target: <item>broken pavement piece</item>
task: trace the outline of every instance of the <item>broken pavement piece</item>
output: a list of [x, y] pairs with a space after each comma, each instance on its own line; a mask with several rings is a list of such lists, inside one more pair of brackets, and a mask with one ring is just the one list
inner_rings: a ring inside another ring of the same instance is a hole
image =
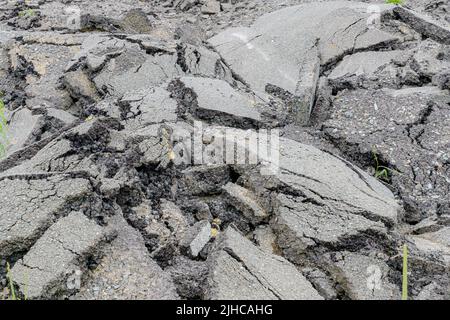
[[50, 299], [56, 296], [71, 293], [71, 289], [80, 289], [78, 288], [70, 288], [68, 279], [71, 275], [80, 276], [80, 283], [82, 274], [75, 274], [76, 271], [84, 272], [85, 268], [84, 264], [112, 235], [80, 212], [72, 212], [66, 217], [62, 218], [47, 230], [24, 257], [15, 264], [11, 271], [11, 276], [14, 281], [19, 287], [21, 293], [26, 295], [28, 299], [32, 299], [45, 298]]
[[276, 218], [272, 225], [277, 236], [277, 243], [282, 250], [284, 255], [291, 261], [300, 264], [305, 260], [305, 256], [315, 248], [317, 249], [321, 244], [335, 249], [348, 246], [353, 247], [365, 247], [366, 241], [371, 242], [378, 242], [382, 247], [387, 236], [387, 231], [382, 223], [373, 221], [359, 215], [344, 211], [329, 209], [326, 204], [318, 203], [314, 205], [314, 200], [297, 200], [293, 197], [283, 195], [279, 195], [277, 199], [279, 203]]
[[344, 289], [347, 296], [353, 300], [397, 300], [401, 298], [400, 290], [389, 278], [389, 267], [384, 261], [355, 253], [347, 252], [337, 252], [330, 255], [330, 268], [329, 272], [333, 276], [335, 281]]
[[203, 195], [215, 193], [219, 193], [223, 185], [227, 183], [230, 179], [230, 170], [228, 166], [224, 165], [202, 165], [189, 168], [182, 171], [183, 175], [181, 181], [184, 186], [185, 192], [194, 195]]
[[63, 131], [76, 123], [78, 119], [66, 111], [42, 106], [43, 107], [37, 107], [31, 110], [26, 107], [22, 107], [15, 110], [11, 113], [7, 132], [6, 133], [7, 140], [6, 141], [7, 156], [24, 151], [24, 149], [42, 141], [44, 145], [47, 143], [43, 142], [48, 138], [51, 140], [54, 135], [58, 135], [58, 132]]
[[176, 101], [170, 97], [170, 93], [164, 89], [159, 87], [155, 87], [136, 91], [128, 92], [120, 99], [119, 103], [125, 118], [122, 122], [123, 122], [126, 130], [133, 130], [148, 126], [148, 125], [166, 122], [175, 122], [177, 119], [177, 109], [178, 107]]
[[122, 30], [126, 33], [134, 33], [141, 34], [150, 33], [152, 30], [152, 24], [149, 19], [146, 13], [139, 8], [135, 9], [130, 9], [123, 17], [120, 22]]
[[402, 20], [415, 30], [420, 33], [435, 40], [444, 44], [450, 44], [450, 28], [449, 24], [443, 21], [438, 22], [425, 15], [412, 11], [401, 6], [396, 6], [393, 10], [395, 14], [399, 16], [401, 20]]
[[160, 207], [160, 217], [152, 220], [143, 230], [143, 234], [150, 252], [150, 256], [158, 262], [160, 266], [166, 267], [171, 265], [174, 259], [179, 253], [180, 248], [179, 247], [186, 234], [189, 226], [186, 218], [178, 206], [172, 202], [161, 198]]
[[426, 253], [438, 255], [441, 255], [444, 262], [450, 267], [450, 227], [443, 227], [442, 229], [432, 232], [422, 234], [415, 236], [411, 236], [411, 238], [414, 243], [418, 248], [420, 250]]
[[187, 221], [179, 207], [173, 202], [162, 199], [160, 205], [161, 211], [161, 218], [166, 226], [171, 230], [173, 236], [179, 241], [183, 238], [186, 231], [188, 225]]
[[92, 188], [89, 180], [81, 178], [72, 178], [68, 175], [61, 174], [48, 177], [39, 178], [30, 176], [14, 177], [3, 177], [0, 181], [0, 190], [2, 190], [0, 200], [0, 256], [7, 258], [17, 252], [22, 252], [30, 247], [55, 221], [60, 216], [67, 214], [67, 210], [85, 205], [89, 205], [89, 200], [92, 195]]
[[450, 58], [446, 52], [450, 50], [450, 45], [443, 45], [434, 41], [430, 39], [426, 39], [419, 44], [416, 49], [412, 58], [411, 64], [411, 68], [416, 72], [422, 77], [426, 79], [431, 79], [435, 76], [444, 75], [450, 73]]
[[221, 6], [220, 2], [216, 0], [205, 0], [205, 1], [202, 7], [201, 8], [201, 12], [205, 14], [216, 14], [220, 12]]
[[165, 270], [172, 278], [176, 286], [178, 294], [184, 299], [203, 299], [203, 291], [208, 273], [208, 265], [203, 261], [198, 261], [192, 260], [183, 256], [179, 256], [174, 260], [174, 265], [169, 267]]
[[97, 300], [157, 300], [178, 299], [174, 285], [168, 274], [161, 269], [150, 257], [141, 234], [136, 230], [129, 226], [122, 216], [119, 214], [112, 218], [108, 227], [116, 231], [118, 236], [111, 242], [105, 245], [102, 251], [104, 256], [92, 273], [88, 275], [86, 283], [84, 283], [80, 291], [73, 299], [80, 300], [92, 299]]
[[281, 252], [277, 244], [277, 240], [276, 236], [270, 226], [264, 225], [259, 225], [253, 232], [253, 239], [256, 244], [264, 251], [268, 253], [282, 256]]
[[346, 161], [312, 147], [284, 138], [280, 138], [280, 152], [279, 173], [268, 178], [253, 171], [244, 172], [243, 176], [244, 186], [252, 190], [266, 207], [273, 211], [274, 219], [271, 220], [271, 224], [278, 238], [278, 244], [287, 258], [300, 264], [304, 261], [304, 254], [321, 245], [337, 248], [344, 246], [365, 246], [366, 241], [372, 241], [380, 246], [387, 246], [387, 227], [398, 225], [401, 209], [391, 191], [360, 169]]
[[88, 77], [84, 72], [80, 70], [68, 72], [64, 74], [64, 83], [67, 89], [71, 93], [72, 98], [77, 99], [83, 99], [87, 103], [92, 103], [99, 102], [100, 98], [96, 89], [94, 85]]
[[225, 197], [227, 202], [243, 213], [247, 219], [253, 223], [256, 224], [266, 221], [269, 216], [266, 210], [258, 203], [255, 195], [249, 190], [233, 183], [230, 182], [222, 188], [225, 193]]
[[93, 158], [97, 157], [109, 147], [108, 143], [110, 139], [109, 126], [113, 123], [106, 119], [98, 119], [77, 123], [78, 125], [54, 136], [42, 146], [33, 156], [1, 173], [0, 176], [17, 175], [25, 175], [32, 171], [35, 174], [40, 173], [69, 172], [89, 172], [92, 176], [96, 176], [102, 173], [107, 174], [107, 170], [114, 170], [114, 167], [107, 167], [101, 165], [97, 166]]
[[323, 299], [301, 273], [290, 263], [282, 257], [269, 254], [258, 248], [249, 240], [244, 237], [231, 226], [225, 232], [221, 234], [217, 248], [208, 258], [211, 269], [207, 282], [206, 299], [215, 299], [234, 300], [238, 299], [259, 300], [277, 299], [286, 300], [319, 300]]
[[194, 75], [204, 77], [214, 78], [226, 81], [231, 84], [233, 80], [231, 71], [223, 62], [219, 54], [211, 50], [199, 45], [195, 46], [191, 44], [185, 44], [182, 46], [178, 47], [178, 54], [179, 58], [178, 62], [181, 66], [184, 72], [189, 75]]
[[378, 181], [356, 166], [341, 158], [333, 156], [314, 147], [301, 144], [292, 140], [280, 138], [280, 172], [277, 177], [279, 181], [294, 193], [298, 192], [300, 197], [305, 196], [313, 201], [324, 202], [330, 201], [327, 205], [339, 207], [351, 213], [361, 215], [373, 221], [380, 221], [389, 226], [396, 225], [399, 220], [400, 207], [391, 191]]
[[338, 89], [342, 89], [351, 85], [356, 89], [361, 82], [370, 80], [372, 81], [376, 80], [375, 73], [392, 62], [395, 59], [400, 56], [406, 54], [402, 51], [399, 50], [395, 51], [373, 51], [356, 53], [345, 57], [333, 70], [328, 77], [329, 83]]
[[[290, 7], [262, 16], [249, 28], [230, 28], [215, 36], [208, 41], [216, 49], [236, 75], [257, 92], [268, 92], [284, 98], [291, 106], [292, 119], [299, 124], [304, 124], [308, 123], [314, 99], [321, 67], [333, 64], [346, 54], [353, 51], [357, 45], [359, 50], [395, 41], [396, 37], [381, 37], [373, 36], [374, 31], [367, 28], [367, 21], [370, 15], [367, 4], [344, 1], [328, 2], [326, 6], [321, 3], [311, 3]], [[366, 37], [364, 42], [356, 43], [357, 38], [364, 37], [364, 33], [371, 33], [370, 37]], [[380, 12], [388, 10], [390, 6], [380, 5]]]
[[[374, 151], [378, 158], [384, 161], [390, 169], [394, 186], [398, 186], [398, 190], [406, 204], [406, 220], [410, 222], [418, 222], [423, 218], [436, 212], [436, 199], [445, 197], [449, 190], [449, 181], [446, 173], [450, 132], [449, 129], [450, 117], [447, 92], [436, 87], [426, 86], [418, 88], [407, 88], [399, 90], [354, 90], [341, 92], [334, 100], [331, 116], [323, 125], [323, 131], [330, 141], [339, 141], [340, 147], [344, 149], [349, 157], [372, 154], [368, 166], [374, 166]], [[425, 187], [417, 188], [418, 183]]]
[[336, 300], [338, 297], [338, 289], [334, 286], [336, 286], [333, 280], [323, 271], [319, 269], [311, 268], [306, 268], [302, 270], [302, 271], [306, 277], [313, 285], [316, 290], [327, 300]]
[[188, 77], [183, 77], [171, 84], [172, 90], [182, 105], [195, 116], [201, 119], [220, 124], [225, 123], [236, 123], [243, 126], [255, 126], [261, 120], [261, 116], [255, 106], [257, 98], [242, 94], [233, 88], [226, 82], [222, 80], [208, 78]]
[[[109, 94], [115, 97], [121, 97], [126, 93], [135, 90], [162, 85], [165, 82], [183, 74], [182, 70], [177, 64], [177, 56], [174, 54], [162, 54], [148, 55], [140, 49], [131, 48], [127, 49], [117, 57], [111, 58], [97, 75], [92, 79], [98, 91], [103, 94]], [[151, 73], [151, 77], [147, 76]]]
[[7, 139], [7, 154], [10, 154], [20, 149], [26, 145], [28, 141], [32, 141], [33, 133], [37, 131], [40, 127], [40, 121], [43, 116], [33, 114], [30, 110], [25, 107], [17, 110], [13, 112], [10, 121], [8, 128]]
[[181, 250], [185, 252], [189, 256], [196, 258], [205, 246], [210, 240], [212, 235], [210, 222], [206, 221], [199, 221], [194, 225], [187, 230], [185, 234], [183, 239], [181, 240], [180, 245]]
[[66, 110], [72, 105], [72, 100], [68, 92], [62, 89], [59, 82], [66, 65], [78, 50], [78, 46], [63, 46], [48, 44], [31, 43], [22, 45], [17, 43], [10, 52], [11, 66], [12, 70], [18, 74], [23, 74], [25, 81], [26, 104], [30, 109], [40, 105]]

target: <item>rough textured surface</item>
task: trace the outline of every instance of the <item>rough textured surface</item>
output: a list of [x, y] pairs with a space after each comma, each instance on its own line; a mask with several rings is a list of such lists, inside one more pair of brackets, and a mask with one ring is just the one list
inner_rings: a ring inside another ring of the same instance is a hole
[[393, 183], [399, 186], [398, 192], [404, 196], [412, 207], [422, 209], [407, 212], [407, 220], [417, 221], [436, 212], [437, 206], [436, 197], [443, 197], [448, 191], [449, 184], [447, 163], [448, 137], [448, 105], [444, 102], [449, 100], [447, 93], [432, 87], [425, 87], [420, 90], [403, 89], [396, 91], [372, 91], [360, 90], [344, 92], [337, 96], [334, 105], [332, 118], [324, 124], [325, 132], [330, 138], [336, 141], [343, 141], [349, 152], [356, 152], [360, 154], [368, 154], [375, 153], [380, 160], [389, 163], [398, 173], [394, 171]]
[[207, 221], [200, 221], [193, 226], [187, 231], [185, 236], [180, 244], [181, 250], [185, 250], [188, 256], [197, 257], [201, 251], [209, 241], [211, 237], [212, 232], [210, 223]]
[[19, 297], [62, 299], [399, 299], [402, 285], [402, 246], [409, 248], [409, 298], [414, 299], [449, 299], [449, 241], [450, 209], [449, 122], [450, 56], [448, 3], [440, 0], [406, 0], [400, 6], [370, 1], [236, 0], [130, 0], [0, 1], [0, 297], [11, 297], [7, 266], [12, 267]]
[[57, 295], [68, 292], [71, 286], [66, 283], [71, 272], [75, 272], [82, 268], [79, 264], [86, 263], [88, 259], [107, 237], [106, 232], [92, 220], [90, 220], [80, 212], [73, 212], [50, 227], [23, 258], [17, 262], [11, 272], [11, 276], [18, 285], [21, 292], [30, 299], [43, 298], [53, 298]]
[[171, 279], [150, 257], [146, 251], [144, 240], [139, 232], [130, 227], [122, 217], [118, 216], [112, 223], [117, 233], [117, 237], [112, 242], [106, 246], [104, 251], [105, 257], [88, 278], [87, 284], [83, 288], [73, 299], [86, 299], [105, 300], [116, 299], [120, 300], [127, 299], [152, 300], [177, 299], [178, 297]]
[[358, 300], [398, 300], [400, 297], [400, 291], [395, 285], [391, 283], [388, 277], [389, 267], [383, 262], [376, 259], [348, 252], [336, 252], [331, 258], [334, 263], [334, 268], [331, 272], [339, 281], [350, 298]]
[[268, 218], [268, 213], [261, 206], [257, 201], [256, 196], [254, 195], [248, 190], [232, 183], [227, 183], [223, 188], [229, 199], [230, 205], [237, 207], [241, 211], [242, 211], [247, 218], [257, 223], [263, 221]]
[[321, 299], [321, 297], [299, 271], [291, 264], [283, 258], [273, 255], [268, 254], [259, 249], [241, 235], [234, 229], [231, 226], [222, 236], [221, 250], [211, 257], [210, 263], [213, 264], [212, 276], [208, 280], [209, 291], [206, 296], [210, 299], [238, 299], [245, 297], [252, 300], [261, 299], [306, 299], [310, 300]]
[[61, 176], [51, 176], [47, 178], [26, 180], [26, 176], [20, 177], [3, 178], [0, 182], [2, 191], [1, 220], [2, 221], [0, 246], [2, 257], [8, 257], [16, 252], [28, 249], [45, 231], [54, 221], [59, 215], [63, 214], [66, 210], [72, 206], [76, 209], [77, 203], [81, 204], [88, 199], [92, 191], [88, 180], [80, 178], [71, 179], [69, 176], [59, 175]]
[[[324, 6], [319, 3], [287, 8], [265, 16], [257, 20], [251, 28], [238, 28], [228, 30], [212, 38], [210, 42], [239, 76], [254, 89], [261, 92], [268, 91], [274, 91], [281, 95], [290, 96], [293, 111], [296, 115], [295, 119], [300, 123], [307, 123], [311, 112], [321, 65], [327, 65], [336, 61], [343, 55], [353, 50], [357, 47], [373, 47], [380, 43], [395, 40], [391, 37], [387, 37], [380, 40], [376, 37], [368, 37], [373, 40], [360, 46], [357, 38], [364, 36], [364, 32], [369, 32], [366, 23], [368, 16], [367, 5], [341, 1], [337, 1]], [[338, 19], [329, 19], [333, 16], [338, 16]]]
[[208, 114], [209, 113], [214, 114], [215, 117], [219, 117], [222, 114], [227, 114], [237, 118], [249, 119], [251, 121], [260, 121], [260, 116], [258, 112], [254, 107], [255, 102], [234, 90], [231, 86], [224, 81], [213, 79], [208, 79], [188, 77], [184, 77], [180, 79], [185, 88], [192, 90], [193, 94], [196, 96], [198, 105], [196, 112]]
[[428, 17], [401, 7], [398, 7], [393, 10], [402, 20], [408, 23], [417, 31], [437, 41], [441, 42], [445, 44], [450, 44], [450, 30], [449, 32], [450, 25], [446, 22], [437, 23], [437, 22], [432, 20]]
[[[312, 147], [289, 140], [280, 139], [280, 173], [267, 180], [256, 177], [254, 172], [243, 175], [247, 185], [263, 198], [267, 205], [272, 208], [275, 218], [271, 223], [278, 236], [278, 244], [284, 252], [291, 260], [301, 264], [305, 254], [312, 248], [322, 245], [329, 246], [336, 248], [349, 246], [353, 248], [363, 246], [366, 240], [378, 242], [382, 245], [386, 237], [387, 227], [397, 225], [401, 209], [390, 191], [358, 168], [345, 161], [339, 159]], [[280, 193], [276, 194], [272, 192], [274, 188], [280, 189]], [[316, 165], [318, 160], [322, 163], [320, 169]]]

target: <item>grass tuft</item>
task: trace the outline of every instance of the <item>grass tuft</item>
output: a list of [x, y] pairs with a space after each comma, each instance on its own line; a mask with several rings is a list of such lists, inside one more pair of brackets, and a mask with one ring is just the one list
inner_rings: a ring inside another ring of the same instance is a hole
[[386, 0], [384, 1], [388, 4], [401, 5], [403, 4], [403, 0]]
[[6, 137], [7, 127], [7, 122], [5, 114], [5, 106], [3, 100], [1, 99], [2, 95], [1, 91], [0, 93], [0, 158], [2, 158], [6, 153], [7, 135]]
[[18, 13], [19, 17], [32, 17], [36, 15], [36, 11], [32, 9], [28, 9], [21, 11]]
[[406, 244], [403, 247], [403, 262], [402, 281], [402, 300], [408, 300], [408, 248]]
[[16, 294], [14, 286], [14, 281], [13, 283], [11, 272], [9, 263], [8, 262], [6, 266], [7, 268], [7, 273], [6, 273], [8, 284], [9, 282], [10, 300], [18, 300]]
[[375, 172], [374, 176], [378, 179], [388, 183], [390, 179], [389, 178], [389, 174], [391, 170], [391, 169], [386, 167], [379, 164], [378, 154], [376, 149], [375, 146], [372, 150], [372, 154], [375, 164]]

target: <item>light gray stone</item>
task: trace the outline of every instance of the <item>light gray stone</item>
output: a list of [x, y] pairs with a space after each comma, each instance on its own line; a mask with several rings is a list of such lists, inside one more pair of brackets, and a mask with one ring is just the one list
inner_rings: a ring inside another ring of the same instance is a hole
[[[386, 226], [392, 226], [398, 223], [401, 209], [390, 190], [360, 169], [346, 161], [319, 150], [311, 146], [304, 145], [281, 137], [280, 144], [279, 172], [271, 176], [260, 175], [254, 171], [244, 172], [245, 186], [253, 190], [263, 204], [268, 208], [272, 208], [275, 218], [271, 223], [278, 238], [278, 243], [286, 257], [300, 264], [304, 261], [304, 256], [310, 249], [322, 244], [333, 246], [345, 245], [346, 239], [352, 239], [357, 243], [356, 239], [364, 239], [369, 233], [382, 245], [387, 236]], [[272, 190], [279, 190], [275, 194]]]
[[212, 269], [207, 284], [206, 299], [231, 299], [266, 300], [270, 299], [293, 300], [319, 300], [323, 299], [299, 271], [284, 258], [266, 253], [255, 246], [231, 226], [221, 236], [221, 244], [217, 252], [211, 255], [208, 259]]
[[79, 212], [72, 212], [66, 217], [62, 218], [47, 230], [41, 238], [36, 242], [28, 253], [20, 260], [15, 264], [11, 271], [12, 278], [16, 284], [18, 284], [21, 292], [29, 299], [46, 298], [51, 298], [71, 291], [70, 281], [69, 277], [77, 272], [84, 271], [82, 264], [86, 262], [89, 255], [94, 253], [110, 235], [107, 234], [104, 229], [88, 218]]
[[450, 28], [449, 24], [443, 21], [438, 22], [423, 14], [409, 10], [402, 6], [398, 6], [394, 8], [394, 12], [406, 23], [418, 32], [439, 42], [446, 44], [450, 44]]
[[442, 57], [446, 47], [448, 51], [449, 45], [445, 46], [429, 39], [427, 39], [419, 44], [412, 58], [413, 58], [411, 65], [414, 70], [421, 76], [431, 78], [436, 75], [441, 74], [450, 73], [450, 60]]
[[[249, 28], [232, 28], [228, 29], [209, 40], [234, 72], [255, 90], [260, 92], [269, 91], [284, 97], [289, 96], [293, 117], [298, 122], [303, 124], [308, 122], [317, 86], [320, 65], [326, 66], [336, 61], [342, 56], [354, 50], [356, 45], [359, 49], [373, 47], [378, 44], [396, 41], [396, 37], [387, 35], [382, 31], [373, 31], [367, 27], [367, 21], [370, 15], [367, 4], [343, 1], [334, 1], [326, 4], [318, 3], [310, 3], [287, 8], [262, 16]], [[380, 5], [381, 14], [391, 6]], [[363, 37], [366, 32], [370, 32], [371, 36]], [[383, 33], [383, 36], [375, 36], [375, 33]], [[356, 43], [361, 36], [364, 40]]]
[[335, 279], [344, 289], [350, 299], [361, 300], [398, 300], [401, 296], [399, 288], [390, 281], [388, 274], [390, 269], [386, 263], [378, 259], [368, 257], [360, 254], [348, 252], [338, 252], [332, 254], [331, 260], [333, 261], [330, 272]]
[[145, 242], [138, 230], [134, 229], [128, 225], [124, 218], [119, 214], [110, 221], [110, 228], [114, 229], [117, 233], [117, 237], [111, 243], [106, 245], [103, 250], [104, 257], [100, 262], [96, 269], [90, 275], [78, 294], [73, 298], [84, 300], [88, 299], [101, 300], [159, 300], [178, 299], [174, 285], [168, 274], [163, 271], [150, 257], [145, 246]]
[[206, 0], [201, 9], [201, 12], [207, 14], [216, 14], [220, 12], [221, 6], [219, 1], [215, 0]]
[[194, 257], [194, 258], [198, 256], [201, 251], [209, 241], [212, 235], [211, 226], [208, 221], [200, 221], [186, 231], [185, 235], [180, 244], [181, 250], [184, 250], [188, 256]]
[[246, 218], [250, 220], [253, 223], [260, 223], [267, 219], [269, 215], [267, 211], [259, 204], [255, 195], [249, 190], [240, 186], [230, 182], [222, 188], [229, 204], [242, 212]]
[[347, 80], [352, 77], [356, 78], [361, 77], [369, 78], [373, 76], [375, 72], [384, 66], [388, 65], [394, 59], [404, 54], [404, 52], [399, 50], [392, 51], [366, 52], [357, 53], [345, 57], [333, 70], [327, 78], [332, 82]]
[[40, 126], [40, 121], [43, 117], [40, 115], [33, 115], [32, 111], [26, 108], [21, 108], [13, 113], [11, 117], [7, 132], [6, 146], [7, 146], [6, 150], [8, 155], [20, 149], [26, 145], [28, 141], [33, 140], [33, 133], [37, 131]]
[[221, 80], [205, 78], [183, 77], [179, 80], [184, 84], [185, 88], [190, 88], [195, 95], [197, 104], [194, 111], [201, 116], [205, 112], [205, 117], [209, 118], [213, 115], [217, 116], [222, 115], [227, 115], [238, 118], [243, 118], [252, 121], [260, 121], [261, 117], [258, 111], [255, 107], [255, 101], [251, 99], [251, 97], [240, 93], [234, 89], [227, 83]]
[[[407, 221], [416, 223], [427, 216], [431, 216], [436, 210], [436, 199], [445, 197], [449, 189], [449, 183], [448, 176], [445, 172], [447, 167], [449, 134], [448, 125], [449, 121], [448, 92], [432, 86], [425, 86], [420, 88], [406, 88], [399, 90], [361, 90], [343, 91], [334, 99], [331, 117], [323, 125], [323, 132], [330, 139], [350, 148], [349, 154], [372, 154], [372, 166], [376, 166], [374, 151], [379, 160], [383, 159], [385, 166], [390, 167], [389, 174], [392, 178], [393, 183], [408, 203]], [[418, 188], [418, 183], [425, 187]]]
[[14, 253], [26, 250], [52, 225], [57, 217], [66, 213], [71, 204], [75, 204], [88, 198], [92, 192], [92, 188], [88, 180], [80, 178], [71, 178], [62, 174], [48, 177], [34, 178], [24, 176], [21, 180], [21, 177], [1, 178], [0, 183], [1, 194], [0, 201], [0, 256], [7, 258]]
[[137, 91], [128, 92], [120, 99], [120, 104], [125, 114], [125, 119], [123, 120], [126, 130], [135, 130], [153, 124], [168, 122], [175, 122], [177, 119], [177, 104], [175, 100], [170, 98], [170, 93], [164, 89], [159, 87], [155, 87], [153, 88], [148, 88]]
[[177, 56], [174, 54], [164, 54], [151, 56], [146, 54], [140, 50], [132, 49], [127, 49], [117, 57], [110, 59], [105, 65], [100, 73], [95, 76], [93, 80], [98, 91], [109, 94], [116, 97], [120, 97], [129, 91], [158, 86], [171, 79], [181, 75], [183, 72], [177, 64]]

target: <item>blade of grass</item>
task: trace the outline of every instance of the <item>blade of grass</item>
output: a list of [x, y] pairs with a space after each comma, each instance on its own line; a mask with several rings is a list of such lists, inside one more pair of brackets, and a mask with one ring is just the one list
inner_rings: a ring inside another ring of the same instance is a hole
[[28, 272], [26, 278], [25, 289], [24, 300], [28, 300], [28, 288], [29, 280], [29, 276]]
[[408, 300], [408, 248], [406, 244], [403, 247], [403, 263], [402, 282], [402, 300]]
[[11, 300], [17, 300], [15, 292], [14, 285], [11, 274], [10, 266], [8, 262], [7, 265], [7, 278], [10, 286], [11, 296]]
[[[0, 98], [0, 158], [4, 156], [6, 152], [7, 138], [7, 120], [5, 114], [5, 106], [3, 100]], [[2, 95], [0, 95], [1, 98]]]

